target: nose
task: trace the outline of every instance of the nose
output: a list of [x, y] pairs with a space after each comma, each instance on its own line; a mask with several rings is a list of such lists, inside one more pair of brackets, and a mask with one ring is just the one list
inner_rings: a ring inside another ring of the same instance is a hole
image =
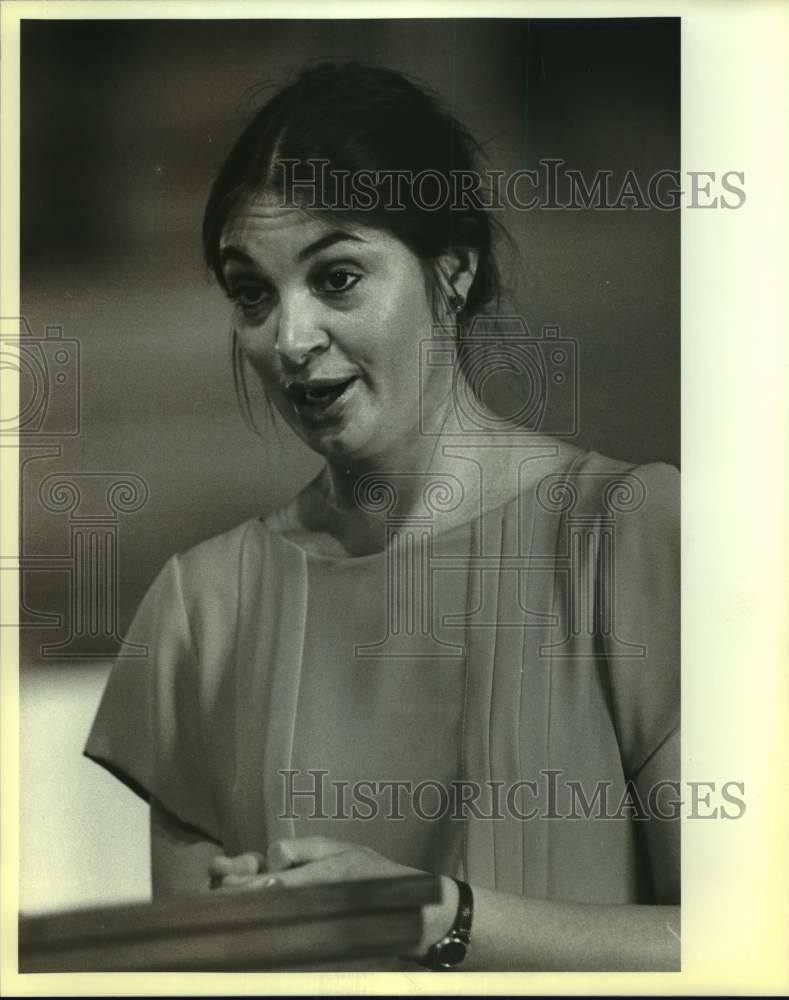
[[320, 311], [317, 303], [300, 298], [281, 301], [276, 331], [275, 349], [284, 366], [301, 367], [307, 362], [311, 355], [319, 354], [329, 346], [330, 338], [321, 321]]

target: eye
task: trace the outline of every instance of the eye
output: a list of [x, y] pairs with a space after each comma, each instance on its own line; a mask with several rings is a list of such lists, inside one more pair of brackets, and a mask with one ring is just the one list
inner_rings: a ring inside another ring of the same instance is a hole
[[328, 294], [340, 294], [350, 291], [361, 279], [362, 275], [345, 267], [332, 267], [324, 272], [318, 279], [317, 285], [320, 290]]
[[229, 290], [229, 296], [232, 301], [244, 309], [252, 309], [265, 303], [269, 297], [269, 293], [265, 286], [258, 284], [251, 284], [237, 285]]

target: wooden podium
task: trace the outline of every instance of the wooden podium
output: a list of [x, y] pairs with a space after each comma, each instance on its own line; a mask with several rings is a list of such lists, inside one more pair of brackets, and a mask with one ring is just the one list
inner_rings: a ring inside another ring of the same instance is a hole
[[420, 967], [397, 957], [419, 941], [422, 931], [422, 906], [441, 900], [440, 879], [423, 875], [234, 894], [209, 892], [140, 905], [74, 911], [70, 913], [20, 918], [19, 972], [288, 971], [348, 970], [385, 971], [400, 969], [420, 972]]

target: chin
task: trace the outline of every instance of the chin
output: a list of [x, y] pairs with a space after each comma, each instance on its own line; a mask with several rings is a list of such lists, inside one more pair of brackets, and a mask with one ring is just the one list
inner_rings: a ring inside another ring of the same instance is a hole
[[321, 455], [329, 461], [337, 463], [344, 462], [350, 465], [358, 463], [367, 463], [385, 454], [392, 443], [391, 436], [376, 434], [371, 428], [357, 425], [340, 427], [331, 430], [327, 428], [324, 432], [303, 434], [301, 436], [310, 449]]
[[330, 460], [360, 459], [366, 457], [367, 448], [365, 446], [369, 441], [369, 437], [357, 429], [346, 427], [319, 429], [297, 429], [299, 436], [311, 450]]

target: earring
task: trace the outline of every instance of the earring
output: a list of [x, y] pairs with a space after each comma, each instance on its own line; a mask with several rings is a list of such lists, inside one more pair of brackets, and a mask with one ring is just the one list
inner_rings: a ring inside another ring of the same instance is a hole
[[465, 303], [461, 296], [454, 295], [449, 297], [448, 303], [451, 310], [459, 314], [463, 310]]

